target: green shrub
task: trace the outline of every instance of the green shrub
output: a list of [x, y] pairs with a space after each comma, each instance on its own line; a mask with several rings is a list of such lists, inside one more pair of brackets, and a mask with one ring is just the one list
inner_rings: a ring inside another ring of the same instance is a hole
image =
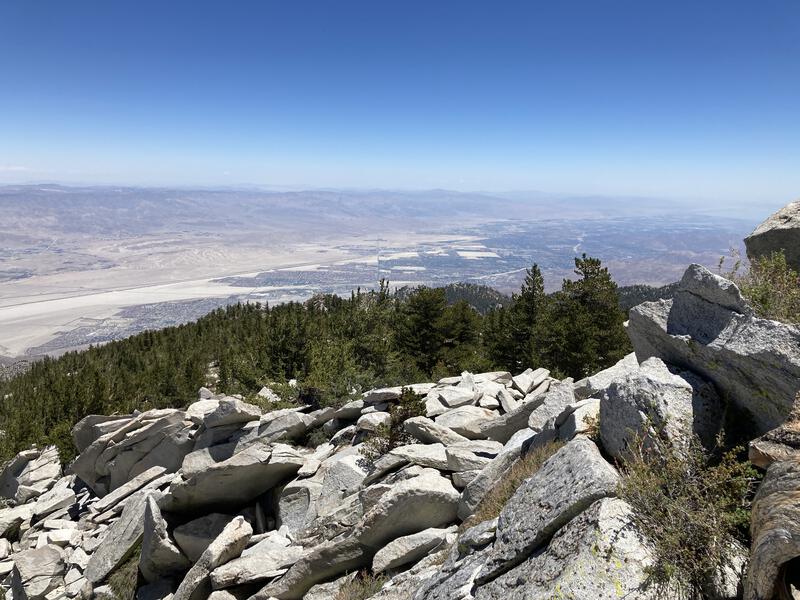
[[[758, 316], [789, 323], [800, 324], [800, 275], [787, 264], [784, 252], [773, 252], [769, 257], [764, 256], [751, 261], [749, 269], [740, 273], [741, 262], [734, 251], [735, 264], [731, 270], [722, 274], [735, 282]], [[720, 262], [720, 270], [724, 262], [724, 257]]]
[[484, 497], [475, 511], [462, 525], [463, 530], [499, 516], [503, 508], [523, 482], [537, 472], [544, 462], [548, 459], [565, 444], [560, 441], [553, 441], [532, 450], [515, 462], [502, 478]]
[[686, 598], [704, 598], [704, 589], [727, 567], [731, 566], [731, 548], [737, 541], [747, 545], [750, 514], [750, 500], [757, 474], [748, 462], [740, 462], [737, 457], [742, 448], [707, 455], [698, 439], [680, 452], [659, 436], [649, 436], [646, 443], [640, 438], [629, 446], [629, 453], [622, 466], [622, 476], [618, 491], [619, 496], [631, 505], [635, 523], [651, 544], [654, 554], [654, 564], [648, 569], [649, 581], [661, 590], [670, 590]]
[[361, 571], [352, 579], [344, 583], [339, 589], [332, 600], [366, 600], [378, 592], [386, 581], [386, 577], [381, 575], [378, 576], [372, 575], [365, 571]]
[[389, 409], [391, 417], [389, 424], [381, 426], [369, 439], [364, 442], [360, 451], [368, 468], [374, 468], [374, 464], [379, 458], [398, 446], [414, 443], [414, 439], [404, 431], [403, 424], [409, 418], [425, 415], [425, 404], [421, 397], [408, 388], [403, 388], [398, 402]]

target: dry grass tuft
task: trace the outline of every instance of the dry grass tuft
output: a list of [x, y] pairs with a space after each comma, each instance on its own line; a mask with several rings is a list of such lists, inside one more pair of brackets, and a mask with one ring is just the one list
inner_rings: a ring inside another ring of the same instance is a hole
[[365, 571], [361, 571], [352, 579], [348, 581], [341, 586], [332, 600], [366, 600], [378, 592], [387, 580], [385, 576], [375, 576]]
[[562, 447], [564, 443], [560, 441], [554, 441], [532, 450], [513, 464], [497, 485], [488, 492], [479, 505], [475, 513], [462, 524], [462, 530], [466, 529], [488, 520], [498, 517], [503, 508], [523, 482], [537, 472], [544, 462]]

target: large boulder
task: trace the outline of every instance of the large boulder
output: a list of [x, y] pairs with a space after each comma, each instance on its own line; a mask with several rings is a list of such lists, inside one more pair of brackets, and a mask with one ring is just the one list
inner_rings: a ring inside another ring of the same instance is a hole
[[476, 406], [466, 405], [451, 409], [436, 417], [435, 422], [439, 425], [448, 428], [460, 435], [469, 439], [481, 439], [485, 437], [482, 431], [482, 425], [498, 416], [497, 412]]
[[237, 452], [235, 444], [216, 446], [187, 455], [179, 476], [170, 486], [164, 507], [168, 511], [182, 511], [242, 506], [295, 474], [303, 464], [305, 458], [291, 447], [280, 444], [272, 445], [257, 441]]
[[169, 536], [166, 525], [154, 496], [147, 496], [146, 501], [141, 552], [139, 568], [146, 581], [153, 583], [189, 569], [191, 564]]
[[[172, 409], [147, 411], [120, 423], [113, 421], [95, 424], [95, 427], [107, 426], [110, 430], [96, 438], [76, 459], [71, 466], [72, 471], [98, 495], [102, 496], [127, 483], [130, 479], [154, 466], [164, 467], [167, 472], [178, 471], [185, 455], [192, 450], [193, 442], [190, 435], [194, 428], [184, 422], [187, 413]], [[86, 424], [82, 421], [76, 426], [75, 435], [86, 441], [90, 436], [85, 433]]]
[[459, 442], [467, 441], [467, 438], [423, 416], [419, 416], [410, 418], [403, 422], [403, 429], [410, 435], [419, 441], [424, 444], [429, 444], [440, 443], [446, 445]]
[[622, 458], [626, 449], [636, 435], [643, 440], [655, 433], [666, 436], [677, 449], [687, 449], [693, 435], [697, 435], [706, 446], [712, 446], [721, 426], [722, 412], [721, 402], [714, 388], [692, 373], [684, 372], [679, 375], [671, 372], [661, 359], [651, 358], [642, 363], [638, 369], [615, 381], [604, 391], [600, 404], [600, 437], [604, 448], [613, 458]]
[[754, 434], [764, 433], [782, 423], [791, 409], [795, 395], [800, 389], [800, 328], [783, 323], [755, 317], [734, 284], [699, 265], [691, 265], [684, 274], [674, 298], [641, 304], [630, 310], [628, 333], [640, 362], [654, 356], [675, 367], [693, 371], [715, 385], [722, 395], [752, 415]]
[[749, 442], [749, 461], [762, 469], [767, 469], [772, 463], [778, 461], [791, 460], [796, 462], [800, 461], [800, 392], [795, 399], [795, 405], [786, 421], [778, 427]]
[[101, 582], [131, 555], [142, 538], [145, 520], [144, 516], [147, 503], [148, 492], [139, 492], [128, 500], [119, 518], [108, 529], [96, 550], [92, 553], [83, 576], [93, 584]]
[[597, 500], [614, 494], [619, 480], [617, 472], [602, 456], [593, 442], [585, 437], [578, 437], [563, 447], [546, 461], [541, 468], [522, 484], [503, 508], [498, 521], [495, 543], [489, 556], [477, 579], [478, 583], [487, 581], [523, 562], [568, 522], [586, 509]]
[[450, 524], [456, 520], [459, 495], [448, 478], [442, 476], [435, 470], [425, 470], [421, 475], [394, 484], [380, 498], [373, 507], [368, 510], [361, 521], [355, 529], [354, 534], [362, 544], [377, 550], [390, 541], [398, 537], [415, 533], [428, 528], [435, 528]]
[[192, 563], [196, 562], [208, 547], [234, 518], [230, 515], [219, 513], [210, 513], [176, 527], [173, 532], [176, 544]]
[[621, 598], [647, 600], [663, 597], [648, 581], [647, 569], [653, 562], [650, 546], [634, 526], [630, 506], [618, 499], [604, 498], [595, 502], [585, 511], [569, 522], [556, 533], [543, 552], [537, 553], [515, 568], [475, 590], [474, 600], [520, 599], [531, 600], [551, 600], [555, 598], [565, 598], [601, 600], [617, 600]]
[[800, 462], [792, 459], [771, 463], [753, 501], [751, 516], [751, 526], [752, 544], [744, 591], [744, 600], [766, 600], [774, 597], [791, 598], [791, 593], [782, 593], [787, 587], [785, 565], [794, 564], [788, 575], [797, 576], [797, 563], [800, 556], [800, 505], [797, 501], [800, 490]]
[[796, 201], [787, 205], [772, 215], [758, 226], [745, 240], [747, 255], [751, 259], [767, 256], [774, 252], [783, 251], [790, 266], [796, 271], [800, 271], [800, 201]]
[[296, 562], [282, 578], [268, 584], [248, 600], [268, 600], [276, 598], [280, 600], [300, 600], [316, 584], [333, 579], [338, 576], [358, 569], [369, 564], [372, 552], [355, 538], [351, 537], [324, 542], [313, 548], [311, 552]]

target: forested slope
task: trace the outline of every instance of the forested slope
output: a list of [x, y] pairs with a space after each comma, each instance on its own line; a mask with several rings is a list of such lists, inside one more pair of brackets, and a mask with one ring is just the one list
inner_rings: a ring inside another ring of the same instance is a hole
[[[562, 290], [546, 296], [540, 271], [534, 264], [521, 290], [508, 304], [473, 308], [467, 300], [454, 298], [457, 288], [420, 288], [393, 295], [385, 283], [376, 291], [354, 293], [351, 297], [317, 296], [304, 303], [291, 303], [270, 307], [257, 304], [239, 304], [215, 311], [193, 323], [142, 334], [87, 350], [37, 362], [26, 372], [0, 384], [1, 458], [5, 458], [33, 443], [57, 443], [65, 459], [71, 454], [70, 427], [86, 414], [124, 413], [156, 407], [182, 407], [196, 397], [198, 387], [208, 385], [223, 393], [238, 393], [250, 397], [267, 383], [282, 390], [286, 400], [337, 404], [370, 387], [433, 379], [467, 370], [505, 369], [518, 372], [529, 366], [545, 366], [558, 375], [581, 377], [615, 363], [629, 350], [615, 284], [599, 260], [585, 257], [576, 260], [576, 279], [563, 283]], [[490, 294], [465, 286], [469, 298], [492, 298]], [[297, 389], [280, 385], [291, 379], [298, 379]], [[487, 309], [484, 316], [476, 308]]]

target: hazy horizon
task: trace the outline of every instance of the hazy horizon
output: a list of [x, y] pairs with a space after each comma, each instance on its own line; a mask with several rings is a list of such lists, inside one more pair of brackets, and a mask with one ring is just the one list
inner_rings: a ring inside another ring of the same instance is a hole
[[460, 2], [388, 4], [365, 2], [327, 4], [244, 2], [224, 6], [205, 2], [114, 4], [93, 1], [67, 4], [5, 3], [0, 8], [0, 61], [7, 93], [0, 95], [0, 183], [57, 181], [66, 184], [214, 187], [251, 185], [295, 188], [506, 190], [543, 190], [548, 193], [697, 199], [721, 207], [753, 203], [776, 205], [800, 196], [800, 77], [800, 4], [784, 0], [763, 6], [746, 2], [672, 3], [664, 5], [578, 2], [560, 5], [513, 2], [496, 6]]

